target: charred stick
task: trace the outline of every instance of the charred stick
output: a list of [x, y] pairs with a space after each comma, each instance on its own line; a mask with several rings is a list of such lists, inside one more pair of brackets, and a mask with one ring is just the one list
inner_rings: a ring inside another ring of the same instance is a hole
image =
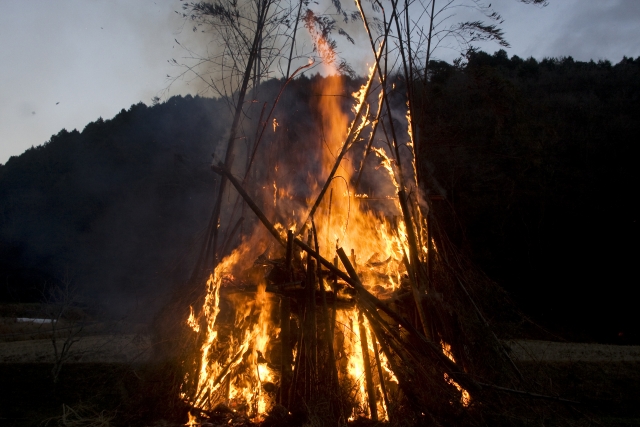
[[[388, 339], [388, 344], [397, 355], [404, 359], [406, 353], [412, 354], [402, 347], [402, 346], [405, 341], [400, 335], [398, 331], [392, 326], [383, 320], [378, 312], [370, 307], [360, 306], [369, 321], [370, 326], [377, 337], [384, 337], [387, 333], [392, 339]], [[414, 357], [414, 361], [418, 362]]]
[[280, 404], [288, 408], [289, 407], [288, 392], [290, 386], [291, 380], [292, 350], [291, 347], [290, 324], [291, 306], [289, 297], [282, 297], [280, 306], [281, 330], [281, 373], [280, 396]]
[[[236, 189], [241, 196], [254, 213], [272, 235], [282, 246], [286, 247], [286, 244], [271, 222], [267, 219], [265, 215], [246, 192], [238, 180], [219, 162], [217, 166], [211, 165], [213, 171], [226, 177], [229, 181]], [[333, 273], [350, 284], [355, 287], [351, 278], [332, 264], [332, 263], [321, 256], [320, 254], [298, 238], [294, 238], [293, 242], [321, 263]]]
[[[423, 217], [416, 200], [411, 201], [411, 195], [408, 195], [407, 198], [408, 206], [411, 218], [415, 218], [415, 223], [418, 229], [415, 232], [417, 244], [416, 246], [420, 249], [425, 247], [424, 236], [427, 227], [422, 225], [427, 223], [425, 222]], [[425, 266], [426, 258], [420, 255], [423, 253], [421, 251], [417, 254], [421, 262], [421, 266], [423, 275], [425, 275], [425, 287], [428, 291], [429, 287], [428, 276], [426, 276], [426, 270]]]
[[[333, 309], [331, 321], [331, 338], [335, 337], [335, 329], [337, 310], [337, 301], [338, 291], [337, 280], [337, 276], [333, 279], [332, 289], [334, 294], [333, 305]], [[337, 270], [338, 264], [338, 258], [337, 255], [334, 259], [334, 265]]]
[[[326, 293], [324, 287], [324, 279], [320, 278], [319, 280], [322, 291], [322, 298], [325, 328], [325, 339], [327, 343], [328, 355], [332, 386], [335, 386], [336, 391], [338, 388], [338, 376], [335, 358], [334, 347], [333, 322], [336, 316], [330, 317], [326, 297]], [[334, 298], [334, 314], [335, 312], [335, 307], [337, 303], [337, 298]]]
[[[258, 22], [251, 49], [245, 69], [241, 87], [238, 93], [238, 99], [230, 132], [225, 155], [224, 168], [228, 169], [231, 168], [233, 162], [234, 146], [247, 90], [254, 62], [259, 54], [258, 49], [263, 29], [270, 5], [267, 5], [262, 12], [258, 14]], [[226, 185], [226, 181], [225, 176], [222, 176], [213, 212], [214, 226], [212, 231], [213, 235], [214, 268], [217, 264], [217, 260], [216, 256], [217, 250], [218, 229], [217, 224], [220, 217], [223, 195]]]
[[379, 381], [385, 407], [387, 413], [387, 417], [390, 418], [390, 409], [387, 391], [386, 390], [385, 380], [383, 374], [377, 342], [377, 336], [372, 332], [372, 342]]
[[201, 389], [200, 393], [195, 397], [194, 401], [198, 400], [204, 390], [213, 391], [219, 383], [225, 379], [231, 368], [238, 360], [244, 353], [244, 349], [242, 349], [236, 353], [231, 360], [223, 369], [213, 382], [212, 386]]
[[287, 233], [286, 256], [285, 261], [286, 269], [286, 273], [289, 279], [292, 280], [292, 272], [291, 267], [293, 252], [293, 231], [288, 229]]
[[307, 267], [306, 302], [306, 317], [305, 333], [308, 338], [307, 343], [307, 360], [309, 369], [307, 377], [309, 381], [306, 387], [309, 391], [309, 399], [313, 396], [316, 383], [317, 367], [316, 315], [315, 292], [315, 274], [316, 264], [314, 259], [309, 256]]
[[[438, 425], [424, 406], [424, 402], [418, 397], [426, 384], [430, 381], [441, 379], [442, 371], [434, 377], [432, 372], [428, 372], [425, 365], [424, 353], [413, 351], [399, 335], [393, 326], [382, 320], [377, 312], [373, 311], [364, 311], [372, 331], [377, 337], [391, 367], [399, 382], [399, 385], [410, 402], [415, 409], [427, 414], [432, 419], [432, 425]], [[407, 364], [411, 367], [413, 374], [408, 375], [406, 371]], [[397, 359], [402, 361], [403, 366], [399, 366], [395, 361]], [[439, 393], [442, 391], [431, 390], [432, 393]], [[447, 388], [446, 384], [442, 382], [442, 387]]]
[[300, 377], [300, 371], [302, 364], [301, 359], [303, 358], [305, 342], [304, 344], [305, 339], [303, 331], [304, 327], [300, 327], [300, 334], [298, 342], [298, 351], [297, 351], [294, 365], [294, 369], [292, 381], [288, 392], [289, 396], [288, 400], [290, 406], [294, 406], [296, 402], [297, 387]]
[[[338, 380], [333, 344], [333, 332], [329, 323], [330, 319], [329, 315], [329, 311], [326, 298], [326, 294], [322, 272], [321, 265], [319, 262], [316, 268], [318, 268], [317, 275], [322, 298], [323, 315], [323, 319], [325, 331], [325, 337], [328, 353], [328, 362], [330, 370], [331, 385], [336, 384]], [[312, 229], [314, 236], [315, 250], [319, 252], [318, 234], [312, 217]], [[336, 304], [336, 300], [334, 297], [334, 304]]]
[[[278, 232], [260, 209], [246, 192], [238, 180], [219, 162], [217, 166], [211, 165], [213, 171], [225, 176], [243, 198], [247, 204], [258, 218], [272, 235], [282, 246], [286, 247], [286, 244]], [[324, 258], [307, 244], [297, 238], [294, 238], [294, 243], [321, 263], [333, 273], [353, 286], [356, 287], [351, 278], [332, 264], [332, 263]]]
[[223, 164], [219, 162], [217, 165], [212, 165], [211, 167], [213, 171], [228, 179], [245, 201], [267, 229], [276, 239], [282, 246], [287, 246], [278, 232], [247, 193], [239, 182]]
[[409, 258], [412, 264], [418, 283], [419, 288], [423, 288], [428, 291], [428, 284], [424, 283], [424, 278], [422, 272], [416, 235], [412, 218], [408, 205], [406, 192], [402, 188], [398, 193], [399, 200], [407, 232], [409, 251]]
[[330, 249], [331, 248], [330, 241], [331, 219], [332, 201], [333, 189], [330, 189], [329, 202], [326, 228], [327, 226], [326, 239], [326, 247]]
[[433, 265], [433, 242], [432, 240], [433, 228], [432, 224], [433, 214], [430, 209], [427, 215], [427, 267], [427, 279], [429, 284], [431, 284], [433, 273], [432, 275]]
[[358, 271], [357, 270], [357, 263], [355, 251], [354, 249], [351, 249], [351, 262], [353, 266], [354, 270]]
[[[416, 393], [411, 387], [411, 381], [408, 380], [401, 367], [395, 362], [394, 355], [389, 347], [390, 345], [394, 346], [394, 351], [400, 358], [403, 353], [398, 351], [398, 349], [392, 344], [392, 340], [389, 340], [389, 344], [385, 342], [386, 337], [381, 329], [381, 325], [376, 325], [372, 316], [372, 312], [365, 311], [365, 315], [366, 315], [373, 332], [379, 340], [381, 348], [391, 366], [391, 367], [399, 382], [398, 384], [411, 403], [416, 408], [420, 407], [416, 399]], [[389, 406], [387, 406], [387, 410], [389, 410]]]
[[371, 417], [372, 421], [378, 421], [378, 417], [377, 410], [371, 367], [368, 344], [367, 331], [364, 322], [362, 311], [358, 309], [358, 320], [360, 335], [360, 339], [364, 365], [366, 386]]
[[[397, 181], [404, 188], [404, 179], [402, 171], [402, 167], [397, 140], [394, 122], [391, 118], [392, 109], [389, 102], [386, 84], [387, 83], [386, 79], [387, 73], [385, 69], [384, 75], [380, 66], [380, 61], [382, 57], [382, 51], [386, 44], [394, 17], [397, 21], [397, 16], [395, 12], [395, 4], [392, 2], [394, 6], [392, 15], [384, 34], [380, 48], [380, 54], [379, 56], [374, 42], [368, 20], [363, 10], [360, 0], [355, 0], [359, 10], [366, 30], [370, 40], [372, 50], [376, 59], [376, 63], [375, 64], [381, 85], [382, 97], [389, 117], [389, 121], [392, 138], [392, 145], [396, 159], [398, 177]], [[384, 123], [382, 123], [383, 127], [384, 130]]]

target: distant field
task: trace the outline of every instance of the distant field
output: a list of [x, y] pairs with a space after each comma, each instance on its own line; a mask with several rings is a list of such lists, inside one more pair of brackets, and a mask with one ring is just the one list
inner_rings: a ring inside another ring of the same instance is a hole
[[[186, 416], [184, 404], [179, 400], [177, 361], [164, 360], [153, 353], [151, 336], [144, 325], [113, 323], [88, 322], [77, 336], [61, 372], [58, 384], [52, 384], [50, 372], [54, 359], [51, 338], [51, 324], [17, 322], [15, 317], [0, 318], [0, 399], [0, 426], [34, 426], [49, 418], [60, 416], [63, 404], [91, 412], [108, 414], [126, 425], [182, 425]], [[625, 426], [640, 425], [640, 346], [625, 346], [528, 340], [514, 340], [507, 343], [513, 358], [525, 377], [546, 394], [582, 402], [569, 411], [571, 416], [590, 420], [586, 425]], [[58, 325], [58, 343], [64, 342], [69, 331], [77, 325], [62, 321]]]

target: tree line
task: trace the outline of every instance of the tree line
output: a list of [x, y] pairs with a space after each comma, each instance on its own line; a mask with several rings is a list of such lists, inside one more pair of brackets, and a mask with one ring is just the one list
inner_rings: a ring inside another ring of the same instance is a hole
[[432, 63], [428, 84], [418, 92], [426, 98], [426, 109], [420, 119], [425, 123], [423, 168], [435, 178], [434, 192], [443, 192], [447, 201], [436, 202], [434, 209], [440, 222], [445, 224], [450, 236], [493, 278], [509, 291], [524, 310], [546, 325], [559, 325], [576, 338], [625, 341], [638, 339], [638, 318], [628, 296], [629, 282], [637, 254], [637, 213], [633, 196], [637, 180], [637, 136], [640, 130], [640, 59], [625, 58], [615, 65], [608, 61], [582, 62], [570, 58], [523, 59], [500, 50], [492, 54], [471, 51], [464, 64]]
[[[634, 136], [639, 131], [640, 59], [625, 58], [615, 65], [607, 61], [579, 62], [571, 58], [523, 59], [501, 50], [493, 54], [471, 51], [464, 60], [451, 64], [431, 60], [427, 79], [413, 85], [413, 95], [424, 107], [419, 113], [421, 152], [418, 164], [432, 195], [444, 196], [432, 202], [434, 214], [454, 242], [509, 293], [533, 319], [577, 338], [630, 342], [637, 339], [637, 320], [627, 292], [637, 250], [633, 244], [637, 231], [633, 198], [636, 145]], [[209, 166], [219, 141], [225, 139], [232, 117], [222, 99], [176, 97], [150, 107], [138, 103], [109, 120], [98, 119], [80, 132], [63, 130], [42, 146], [31, 148], [0, 167], [0, 298], [4, 301], [37, 301], [46, 285], [57, 281], [67, 270], [93, 295], [129, 308], [186, 280], [212, 209], [216, 183]], [[274, 113], [292, 147], [301, 150], [300, 135], [306, 135], [313, 80], [303, 76], [291, 82]], [[260, 85], [264, 99], [272, 99], [281, 83], [267, 80]], [[247, 115], [260, 116], [260, 101]], [[402, 94], [402, 76], [393, 80]]]

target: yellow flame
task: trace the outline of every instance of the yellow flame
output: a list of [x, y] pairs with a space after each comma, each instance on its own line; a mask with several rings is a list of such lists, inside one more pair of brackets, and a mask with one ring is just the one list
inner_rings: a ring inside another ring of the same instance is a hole
[[192, 329], [196, 333], [200, 331], [200, 327], [196, 319], [194, 313], [193, 308], [194, 307], [190, 306], [190, 314], [187, 320], [187, 323]]
[[199, 425], [199, 422], [198, 422], [196, 417], [189, 412], [188, 415], [188, 420], [185, 426], [194, 427]]
[[[448, 384], [452, 385], [461, 393], [460, 402], [464, 407], [468, 407], [471, 401], [471, 397], [467, 390], [462, 387], [455, 381], [446, 373], [444, 373], [444, 379]], [[451, 345], [441, 340], [441, 347], [444, 355], [448, 357], [452, 362], [456, 363], [453, 354], [451, 350]]]

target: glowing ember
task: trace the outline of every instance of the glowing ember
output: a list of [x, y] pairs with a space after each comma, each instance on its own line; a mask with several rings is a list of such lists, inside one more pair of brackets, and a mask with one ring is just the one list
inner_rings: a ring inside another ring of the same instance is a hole
[[188, 413], [188, 421], [185, 425], [185, 426], [194, 427], [200, 425], [197, 420], [197, 418], [190, 413]]
[[200, 327], [194, 315], [193, 307], [190, 306], [190, 314], [188, 320], [187, 318], [187, 323], [192, 329], [196, 333], [200, 331]]

